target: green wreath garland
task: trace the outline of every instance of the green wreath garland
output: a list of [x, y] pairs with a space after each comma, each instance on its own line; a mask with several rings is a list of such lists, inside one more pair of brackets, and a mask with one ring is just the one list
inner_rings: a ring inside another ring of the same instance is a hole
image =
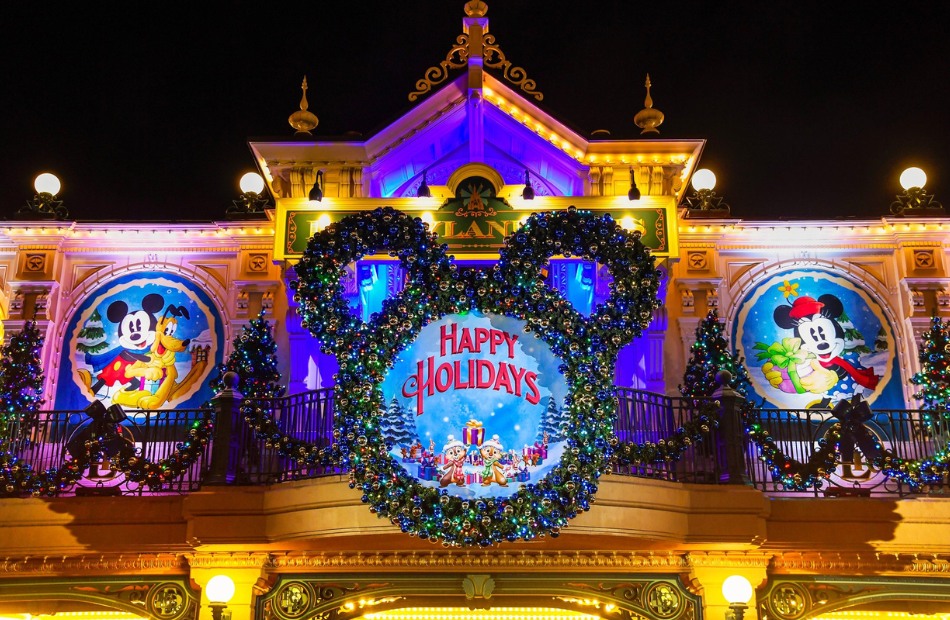
[[[84, 454], [75, 459], [66, 461], [59, 467], [38, 471], [15, 455], [7, 451], [0, 453], [0, 497], [14, 497], [24, 495], [54, 497], [77, 483], [90, 463], [101, 456], [103, 448], [103, 439], [95, 438], [86, 443]], [[193, 464], [210, 438], [213, 431], [213, 411], [209, 410], [203, 418], [193, 422], [188, 432], [188, 439], [178, 444], [174, 452], [164, 459], [154, 462], [136, 455], [132, 449], [110, 458], [110, 467], [125, 474], [129, 481], [146, 485], [150, 491], [160, 491], [165, 485], [184, 474]]]
[[[660, 275], [639, 235], [628, 233], [607, 216], [598, 217], [572, 208], [562, 212], [533, 214], [517, 232], [506, 240], [498, 265], [490, 272], [456, 268], [425, 223], [388, 207], [347, 217], [314, 236], [297, 267], [296, 297], [304, 323], [326, 351], [336, 355], [340, 368], [337, 378], [336, 415], [332, 456], [349, 468], [351, 487], [358, 487], [371, 510], [413, 536], [453, 546], [486, 545], [556, 534], [577, 514], [590, 508], [600, 475], [610, 466], [616, 406], [612, 378], [617, 351], [640, 333], [656, 309]], [[568, 386], [568, 448], [553, 472], [507, 497], [466, 500], [415, 482], [389, 454], [378, 425], [383, 396], [379, 387], [396, 354], [412, 343], [423, 326], [442, 317], [472, 310], [501, 314], [523, 320], [564, 363], [561, 369]], [[365, 324], [352, 315], [339, 289], [344, 266], [372, 252], [386, 252], [399, 259], [407, 274], [405, 288]], [[609, 298], [585, 319], [562, 296], [538, 279], [543, 265], [554, 255], [577, 256], [607, 265], [613, 280]]]

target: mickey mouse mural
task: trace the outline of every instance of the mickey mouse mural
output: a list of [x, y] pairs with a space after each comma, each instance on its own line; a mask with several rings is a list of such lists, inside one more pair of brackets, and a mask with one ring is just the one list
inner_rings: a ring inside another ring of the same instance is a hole
[[755, 392], [775, 407], [799, 409], [830, 409], [838, 401], [859, 394], [866, 400], [877, 403], [878, 408], [903, 407], [903, 399], [895, 369], [893, 332], [880, 306], [864, 290], [848, 280], [823, 270], [809, 269], [780, 273], [759, 284], [742, 302], [735, 323], [736, 347], [745, 359]]
[[88, 297], [71, 318], [62, 350], [55, 405], [57, 409], [82, 409], [95, 399], [102, 400], [106, 406], [116, 403], [131, 409], [161, 409], [199, 406], [212, 396], [205, 385], [208, 374], [220, 360], [222, 348], [220, 319], [209, 297], [193, 283], [174, 275], [155, 272], [124, 276], [105, 285]]

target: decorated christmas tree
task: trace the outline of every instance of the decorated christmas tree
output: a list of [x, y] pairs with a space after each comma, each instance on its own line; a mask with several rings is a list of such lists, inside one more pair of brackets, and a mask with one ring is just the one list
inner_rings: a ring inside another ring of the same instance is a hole
[[42, 401], [43, 371], [40, 358], [43, 343], [43, 339], [34, 321], [28, 321], [20, 332], [13, 334], [8, 344], [4, 345], [0, 351], [2, 358], [0, 372], [0, 429], [3, 437], [7, 437], [12, 424], [18, 422], [22, 429], [31, 424]]
[[950, 321], [944, 322], [938, 317], [934, 316], [929, 330], [923, 334], [919, 358], [921, 370], [911, 378], [912, 383], [922, 388], [913, 396], [923, 402], [923, 408], [926, 412], [925, 419], [936, 424], [948, 417], [948, 403], [950, 403]]
[[93, 354], [98, 353], [105, 349], [108, 345], [104, 328], [103, 329], [102, 318], [97, 309], [94, 309], [92, 314], [86, 322], [80, 331], [76, 343], [76, 350], [81, 353], [88, 353]]
[[548, 441], [552, 442], [564, 440], [564, 431], [565, 415], [558, 407], [554, 397], [549, 397], [547, 407], [540, 421], [536, 442], [542, 442], [544, 437], [544, 433], [548, 433]]
[[284, 394], [285, 387], [280, 385], [281, 375], [277, 368], [277, 348], [270, 324], [266, 321], [261, 313], [257, 318], [252, 320], [233, 341], [233, 351], [225, 362], [219, 365], [217, 376], [210, 381], [211, 388], [216, 392], [223, 388], [223, 375], [230, 370], [236, 372], [240, 378], [238, 389], [245, 399], [277, 398]]
[[717, 309], [711, 309], [695, 331], [696, 340], [691, 348], [691, 357], [687, 364], [680, 390], [685, 398], [710, 398], [718, 386], [715, 380], [716, 374], [723, 369], [729, 371], [732, 375], [731, 387], [744, 396], [749, 394], [750, 380], [741, 358], [731, 353], [728, 343], [723, 334], [723, 326], [719, 320]]
[[416, 432], [415, 422], [411, 413], [404, 408], [394, 396], [389, 405], [382, 413], [380, 424], [380, 431], [388, 446], [393, 447], [397, 446], [410, 447], [416, 440]]

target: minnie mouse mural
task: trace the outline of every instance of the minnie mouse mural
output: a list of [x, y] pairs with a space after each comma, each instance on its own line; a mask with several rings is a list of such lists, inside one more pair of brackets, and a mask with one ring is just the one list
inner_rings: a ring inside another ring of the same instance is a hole
[[842, 278], [816, 270], [801, 270], [773, 278], [759, 287], [742, 308], [738, 322], [739, 344], [748, 359], [755, 359], [761, 364], [759, 373], [752, 372], [753, 385], [760, 394], [779, 407], [829, 409], [837, 402], [859, 394], [867, 400], [874, 400], [885, 390], [892, 370], [891, 337], [889, 327], [880, 309], [868, 295]]

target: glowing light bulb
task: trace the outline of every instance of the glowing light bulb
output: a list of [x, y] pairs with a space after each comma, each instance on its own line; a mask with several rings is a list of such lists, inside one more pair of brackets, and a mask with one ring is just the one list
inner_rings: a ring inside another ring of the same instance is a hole
[[216, 575], [210, 579], [206, 587], [206, 594], [210, 602], [227, 604], [235, 594], [235, 585], [232, 579], [225, 575]]
[[753, 595], [753, 589], [751, 584], [747, 578], [739, 575], [734, 575], [729, 577], [723, 582], [722, 591], [725, 598], [730, 604], [747, 604]]
[[700, 169], [695, 172], [692, 177], [691, 184], [695, 190], [699, 191], [706, 190], [713, 190], [716, 184], [716, 176], [710, 169]]
[[902, 172], [900, 176], [900, 184], [904, 190], [908, 190], [912, 188], [921, 188], [925, 186], [927, 178], [925, 173], [922, 169], [915, 167], [909, 167]]
[[57, 176], [51, 173], [41, 173], [34, 179], [34, 188], [38, 194], [47, 193], [54, 196], [58, 194], [61, 189], [61, 183]]
[[239, 184], [242, 193], [252, 193], [259, 194], [263, 191], [265, 183], [261, 175], [255, 172], [248, 172], [241, 177]]

